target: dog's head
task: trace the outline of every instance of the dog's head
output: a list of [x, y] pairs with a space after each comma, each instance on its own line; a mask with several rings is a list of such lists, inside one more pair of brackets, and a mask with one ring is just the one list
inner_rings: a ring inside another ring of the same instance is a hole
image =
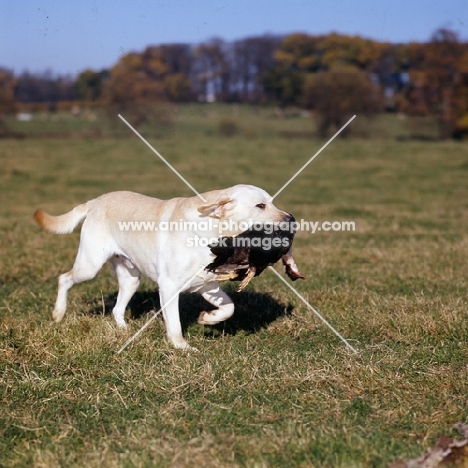
[[215, 218], [224, 221], [231, 221], [231, 223], [223, 223], [226, 228], [223, 233], [225, 235], [236, 235], [242, 232], [242, 227], [245, 227], [245, 222], [262, 223], [273, 223], [290, 222], [294, 219], [290, 214], [277, 208], [273, 203], [269, 194], [262, 189], [251, 185], [237, 185], [227, 189], [214, 192], [211, 192], [213, 201], [198, 208], [202, 216]]

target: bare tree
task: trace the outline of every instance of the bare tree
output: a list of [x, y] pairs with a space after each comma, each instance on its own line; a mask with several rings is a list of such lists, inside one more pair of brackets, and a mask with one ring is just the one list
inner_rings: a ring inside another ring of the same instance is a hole
[[239, 100], [243, 102], [251, 102], [258, 103], [265, 99], [264, 92], [263, 79], [274, 64], [274, 52], [278, 47], [282, 39], [276, 36], [265, 35], [260, 37], [252, 37], [235, 42], [233, 46], [234, 57], [233, 64], [233, 74], [235, 91]]
[[195, 50], [194, 76], [197, 83], [196, 87], [199, 95], [199, 100], [207, 101], [208, 100], [224, 100], [229, 91], [230, 69], [228, 63], [226, 52], [228, 48], [226, 43], [219, 39], [213, 39], [209, 42], [198, 46]]

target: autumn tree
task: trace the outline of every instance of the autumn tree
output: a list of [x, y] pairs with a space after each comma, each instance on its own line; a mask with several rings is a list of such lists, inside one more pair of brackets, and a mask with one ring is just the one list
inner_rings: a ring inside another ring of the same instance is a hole
[[152, 46], [147, 48], [142, 55], [142, 72], [150, 79], [161, 83], [161, 97], [172, 102], [186, 102], [192, 100], [193, 94], [190, 78], [192, 62], [192, 47], [186, 44], [166, 44], [159, 46]]
[[0, 69], [0, 115], [10, 114], [16, 110], [15, 95], [15, 88], [17, 81], [11, 71], [4, 69]]
[[13, 134], [8, 127], [5, 121], [4, 117], [8, 114], [15, 112], [16, 106], [14, 94], [16, 82], [16, 79], [11, 71], [4, 69], [0, 69], [0, 137], [5, 137], [12, 136]]
[[163, 94], [161, 83], [152, 79], [148, 78], [143, 70], [143, 61], [141, 55], [136, 53], [129, 53], [122, 57], [117, 64], [111, 69], [109, 78], [104, 89], [104, 97], [106, 105], [107, 114], [111, 121], [116, 121], [118, 114], [124, 115], [134, 126], [138, 127], [152, 119], [152, 109], [161, 102]]
[[318, 36], [312, 36], [305, 34], [293, 34], [286, 37], [274, 54], [275, 63], [270, 72], [264, 79], [265, 86], [268, 94], [283, 105], [300, 104], [309, 75], [319, 72], [331, 71], [339, 67], [346, 67], [375, 74], [380, 79], [385, 73], [389, 73], [390, 63], [379, 62], [384, 54], [388, 56], [389, 44], [374, 41], [356, 36], [350, 36], [333, 33], [328, 35]]
[[373, 71], [374, 66], [388, 46], [388, 44], [367, 39], [357, 36], [351, 36], [332, 33], [322, 37], [318, 44], [320, 59], [319, 66], [321, 70], [329, 70], [337, 66], [352, 66], [358, 69], [368, 71]]
[[405, 92], [404, 99], [401, 108], [404, 112], [416, 115], [431, 115], [437, 118], [439, 125], [439, 134], [441, 138], [447, 138], [453, 135], [457, 127], [457, 122], [461, 117], [463, 113], [464, 94], [463, 85], [464, 56], [467, 52], [467, 46], [459, 41], [458, 35], [452, 31], [444, 29], [439, 29], [433, 35], [430, 42], [425, 44], [415, 43], [409, 44], [403, 48], [402, 52], [406, 55], [410, 80]]
[[190, 100], [191, 96], [191, 85], [189, 79], [190, 69], [189, 46], [177, 45], [168, 45], [149, 47], [142, 53], [130, 53], [123, 56], [111, 70], [110, 77], [106, 86], [107, 98], [116, 103], [133, 102], [154, 102], [164, 100], [179, 102]]
[[[378, 87], [372, 82], [367, 74], [357, 69], [349, 68], [338, 68], [331, 71], [317, 73], [309, 76], [304, 91], [303, 103], [306, 107], [312, 109], [317, 113], [319, 118], [318, 135], [325, 138], [330, 130], [336, 131], [343, 126], [350, 117], [355, 114], [362, 116], [372, 116], [381, 111], [382, 107], [381, 97]], [[342, 135], [346, 135], [350, 132], [348, 127]]]
[[182, 44], [149, 47], [142, 53], [130, 53], [123, 56], [115, 66], [111, 69], [109, 78], [105, 84], [104, 93], [109, 115], [115, 116], [119, 113], [126, 113], [137, 127], [150, 120], [157, 120], [161, 125], [169, 122], [170, 116], [164, 103], [170, 102], [182, 102], [190, 100], [192, 95], [192, 87], [189, 79], [190, 67], [190, 47]]
[[319, 69], [320, 58], [318, 45], [321, 39], [318, 37], [310, 36], [306, 34], [293, 34], [285, 38], [278, 49], [274, 53], [275, 62], [269, 73], [263, 78], [263, 83], [266, 93], [283, 107], [292, 104], [298, 104], [303, 90], [306, 74], [320, 70]]
[[108, 72], [105, 70], [98, 72], [88, 69], [79, 74], [77, 78], [75, 83], [77, 91], [78, 96], [81, 100], [90, 102], [99, 100], [102, 96], [104, 82], [108, 75]]
[[453, 136], [457, 138], [459, 137], [468, 136], [468, 51], [466, 46], [464, 51], [457, 63], [458, 74], [455, 81], [454, 87], [453, 112], [454, 117], [453, 122], [454, 127]]

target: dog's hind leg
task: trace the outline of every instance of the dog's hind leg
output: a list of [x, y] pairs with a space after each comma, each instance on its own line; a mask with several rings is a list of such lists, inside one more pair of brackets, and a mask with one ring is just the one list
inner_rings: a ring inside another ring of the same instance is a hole
[[56, 322], [60, 322], [65, 314], [67, 306], [67, 297], [69, 289], [74, 285], [94, 278], [108, 258], [107, 252], [103, 249], [96, 249], [95, 246], [100, 244], [94, 244], [94, 248], [87, 248], [85, 247], [93, 244], [83, 242], [83, 235], [73, 268], [68, 272], [61, 275], [58, 282], [58, 293], [54, 309], [52, 313], [52, 319]]
[[231, 299], [220, 287], [219, 282], [210, 282], [198, 291], [209, 303], [217, 307], [215, 310], [208, 312], [204, 311], [199, 314], [198, 323], [206, 325], [213, 325], [226, 320], [232, 316], [234, 312], [234, 305]]
[[74, 283], [73, 276], [73, 269], [68, 272], [60, 275], [58, 282], [58, 292], [56, 300], [55, 306], [52, 313], [52, 319], [56, 322], [60, 322], [65, 314], [67, 305], [67, 298], [68, 290], [72, 287]]
[[130, 263], [130, 261], [119, 256], [113, 256], [110, 260], [117, 277], [119, 285], [119, 290], [116, 303], [112, 313], [117, 325], [121, 328], [126, 328], [127, 326], [124, 316], [127, 305], [139, 286], [141, 274], [139, 270]]

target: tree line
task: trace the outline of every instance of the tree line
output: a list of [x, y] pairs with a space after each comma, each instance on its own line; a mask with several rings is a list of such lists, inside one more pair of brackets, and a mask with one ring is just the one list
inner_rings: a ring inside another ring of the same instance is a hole
[[113, 109], [146, 108], [160, 102], [233, 102], [257, 104], [272, 103], [280, 107], [295, 106], [310, 109], [320, 117], [319, 131], [324, 134], [330, 129], [339, 126], [353, 113], [372, 115], [384, 109], [412, 115], [434, 116], [438, 119], [441, 137], [458, 136], [468, 132], [468, 43], [461, 40], [455, 32], [447, 29], [436, 30], [428, 42], [395, 44], [334, 33], [326, 35], [293, 34], [285, 36], [264, 35], [231, 42], [215, 39], [198, 45], [184, 44], [165, 44], [147, 47], [144, 51], [125, 54], [110, 70], [85, 70], [74, 78], [46, 74], [36, 75], [25, 72], [17, 76], [5, 69], [0, 70], [0, 109], [3, 113], [15, 110], [15, 103], [47, 102], [52, 107], [60, 101], [79, 101], [89, 105], [101, 105]]

